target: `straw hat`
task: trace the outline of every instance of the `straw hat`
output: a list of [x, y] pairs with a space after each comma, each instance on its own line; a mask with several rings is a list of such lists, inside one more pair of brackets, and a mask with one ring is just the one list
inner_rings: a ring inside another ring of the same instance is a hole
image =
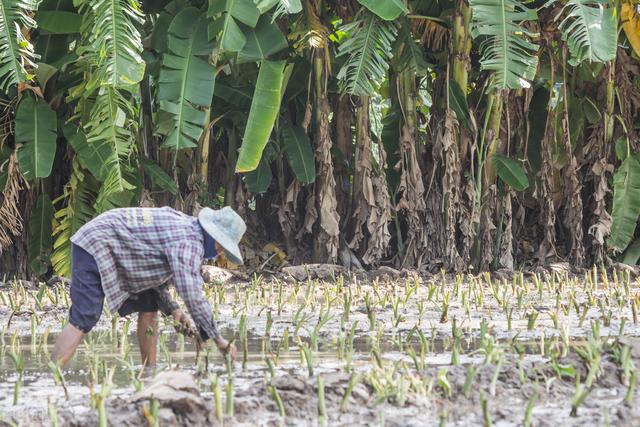
[[206, 207], [201, 210], [198, 215], [198, 219], [201, 225], [208, 234], [218, 243], [224, 248], [227, 259], [231, 262], [238, 265], [244, 264], [238, 244], [246, 230], [246, 225], [243, 219], [229, 206], [216, 210]]

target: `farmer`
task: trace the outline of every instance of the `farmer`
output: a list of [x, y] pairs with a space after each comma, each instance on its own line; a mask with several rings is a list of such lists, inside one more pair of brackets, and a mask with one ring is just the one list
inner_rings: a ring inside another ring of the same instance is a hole
[[[158, 334], [157, 310], [173, 317], [179, 331], [202, 341], [213, 339], [219, 351], [235, 360], [236, 348], [219, 335], [210, 305], [203, 296], [200, 270], [203, 259], [214, 259], [221, 253], [234, 264], [243, 264], [238, 244], [246, 229], [245, 223], [237, 213], [228, 207], [217, 210], [203, 208], [197, 218], [179, 212], [168, 207], [158, 208], [132, 208], [114, 209], [100, 215], [80, 228], [72, 238], [72, 276], [70, 294], [72, 304], [69, 313], [69, 322], [57, 338], [52, 359], [60, 365], [66, 364], [74, 354], [84, 335], [90, 331], [99, 320], [105, 298], [110, 311], [124, 316], [138, 312], [137, 334], [143, 363], [148, 366], [155, 366]], [[169, 281], [173, 282], [178, 294], [182, 298], [196, 326], [171, 298], [167, 289]]]

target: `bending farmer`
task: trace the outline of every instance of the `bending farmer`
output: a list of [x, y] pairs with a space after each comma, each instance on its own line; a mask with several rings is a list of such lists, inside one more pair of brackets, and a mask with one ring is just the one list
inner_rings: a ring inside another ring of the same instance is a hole
[[[213, 339], [219, 350], [235, 359], [236, 348], [220, 336], [209, 304], [203, 296], [200, 270], [203, 259], [211, 259], [222, 253], [234, 264], [243, 264], [238, 244], [246, 229], [244, 221], [229, 206], [219, 210], [203, 208], [197, 219], [167, 207], [159, 208], [134, 208], [114, 209], [102, 214], [86, 224], [72, 237], [72, 276], [70, 294], [72, 303], [69, 314], [69, 322], [58, 337], [52, 359], [62, 366], [73, 356], [84, 335], [90, 331], [99, 320], [105, 298], [110, 311], [124, 316], [138, 312], [137, 334], [143, 363], [155, 366], [158, 334], [157, 311], [172, 315], [184, 333], [202, 340]], [[166, 287], [171, 280], [183, 300], [194, 322], [195, 327], [171, 297]]]

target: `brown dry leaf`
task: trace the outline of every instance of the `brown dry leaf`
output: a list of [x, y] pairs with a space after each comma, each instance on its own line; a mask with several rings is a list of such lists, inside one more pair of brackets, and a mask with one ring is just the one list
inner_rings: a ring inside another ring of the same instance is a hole
[[501, 267], [513, 270], [514, 266], [513, 247], [513, 235], [512, 224], [513, 220], [512, 203], [513, 191], [509, 189], [509, 191], [502, 200], [502, 219], [504, 226], [502, 234], [499, 257], [499, 262]]
[[335, 189], [336, 185], [334, 175], [331, 154], [332, 141], [330, 136], [329, 115], [330, 109], [326, 96], [318, 99], [319, 121], [315, 136], [315, 151], [317, 176], [315, 188], [316, 200], [316, 207], [319, 219], [319, 227], [314, 244], [316, 256], [327, 262], [336, 263], [338, 252], [339, 223], [340, 219], [337, 210], [337, 203]]
[[402, 171], [398, 191], [400, 198], [396, 210], [404, 210], [407, 216], [408, 228], [405, 259], [403, 262], [412, 265], [420, 264], [421, 254], [428, 245], [424, 227], [424, 221], [426, 209], [426, 203], [424, 199], [425, 190], [421, 171], [416, 152], [414, 130], [405, 123], [402, 128], [400, 144], [401, 159], [396, 168]]
[[277, 212], [278, 220], [284, 235], [287, 236], [293, 236], [298, 231], [297, 208], [297, 201], [302, 185], [300, 182], [294, 179], [288, 188], [285, 195], [285, 199], [281, 201]]
[[444, 212], [446, 230], [445, 231], [445, 256], [450, 268], [456, 270], [460, 270], [464, 268], [464, 263], [462, 258], [458, 252], [456, 245], [456, 227], [460, 210], [460, 197], [459, 190], [461, 187], [461, 167], [456, 139], [456, 124], [451, 110], [447, 110], [442, 131], [438, 136], [439, 140], [437, 146], [441, 147], [445, 168], [444, 174], [442, 180], [442, 186], [444, 195], [442, 208]]
[[[562, 119], [562, 126], [564, 134], [563, 143], [567, 160], [563, 172], [565, 196], [565, 214], [563, 222], [569, 230], [569, 234], [571, 241], [570, 257], [576, 266], [582, 266], [585, 261], [585, 252], [583, 240], [583, 204], [581, 196], [582, 186], [578, 178], [577, 171], [577, 162], [571, 144], [569, 126], [568, 106], [565, 106]], [[565, 84], [565, 98], [567, 89]]]
[[481, 214], [482, 231], [481, 232], [481, 252], [480, 269], [485, 271], [489, 269], [494, 259], [494, 231], [496, 227], [494, 223], [494, 211], [497, 204], [497, 186], [494, 184], [487, 188], [483, 196], [485, 202]]
[[384, 150], [379, 147], [380, 167], [377, 171], [373, 170], [372, 142], [370, 138], [368, 111], [369, 107], [368, 102], [360, 107], [358, 114], [359, 123], [357, 127], [358, 131], [357, 140], [356, 168], [353, 184], [354, 189], [353, 236], [348, 246], [355, 250], [361, 249], [363, 241], [366, 249], [362, 259], [366, 264], [371, 265], [382, 258], [386, 253], [391, 236], [388, 229], [388, 225], [391, 221], [391, 204], [384, 174]]
[[276, 243], [271, 242], [263, 246], [262, 250], [270, 254], [275, 254], [275, 258], [276, 258], [279, 264], [281, 264], [286, 261], [287, 256], [285, 252], [279, 247], [278, 247]]
[[7, 167], [7, 179], [5, 187], [0, 198], [0, 253], [12, 244], [12, 236], [16, 237], [20, 235], [23, 229], [23, 224], [19, 204], [19, 194], [23, 187], [26, 183], [23, 178], [18, 168], [18, 163], [15, 150], [3, 167]]

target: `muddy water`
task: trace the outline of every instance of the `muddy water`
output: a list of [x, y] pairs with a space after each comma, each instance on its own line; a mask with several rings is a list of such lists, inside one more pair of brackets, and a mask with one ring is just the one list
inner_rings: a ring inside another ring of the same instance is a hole
[[[240, 314], [246, 315], [248, 331], [246, 369], [242, 368], [243, 350], [238, 339], [238, 361], [234, 368], [235, 415], [225, 419], [225, 425], [274, 425], [281, 421], [268, 385], [276, 386], [285, 405], [288, 425], [317, 425], [318, 377], [324, 377], [329, 425], [437, 425], [444, 419], [449, 425], [472, 426], [483, 424], [481, 396], [487, 396], [489, 411], [495, 425], [522, 425], [523, 413], [532, 398], [535, 402], [532, 412], [533, 425], [640, 425], [640, 399], [633, 393], [630, 405], [623, 402], [629, 384], [619, 363], [619, 347], [614, 345], [622, 328], [632, 347], [633, 366], [640, 367], [640, 327], [629, 303], [640, 295], [640, 285], [636, 282], [620, 287], [588, 286], [581, 282], [535, 286], [529, 282], [517, 286], [505, 283], [495, 293], [484, 282], [461, 282], [458, 292], [451, 282], [438, 280], [436, 289], [428, 281], [419, 285], [394, 314], [394, 298], [404, 297], [414, 282], [356, 283], [337, 288], [334, 283], [299, 283], [279, 288], [281, 284], [259, 283], [225, 287], [226, 297], [216, 287], [208, 296], [210, 301], [220, 301], [217, 310], [224, 337], [237, 336]], [[114, 425], [145, 425], [140, 404], [135, 402], [133, 377], [141, 368], [136, 335], [126, 333], [126, 358], [121, 343], [127, 320], [116, 320], [116, 334], [112, 335], [109, 316], [87, 338], [64, 373], [69, 397], [65, 397], [62, 386], [55, 383], [46, 357], [66, 316], [66, 308], [51, 304], [35, 305], [27, 295], [25, 307], [14, 313], [13, 308], [0, 304], [0, 325], [6, 324], [5, 345], [0, 354], [0, 416], [24, 426], [50, 425], [49, 402], [73, 425], [95, 425], [98, 419], [90, 398], [93, 360], [99, 356], [100, 366], [115, 367], [109, 403]], [[169, 367], [193, 375], [208, 412], [212, 411], [213, 397], [209, 374], [217, 374], [223, 391], [228, 378], [223, 361], [215, 349], [210, 352], [206, 374], [203, 354], [198, 358], [193, 342], [182, 339], [165, 324], [158, 354], [159, 371]], [[573, 348], [584, 348], [596, 322], [599, 342], [603, 346], [597, 379], [575, 418], [569, 416], [578, 381], [559, 372], [575, 371], [584, 383], [589, 367]], [[310, 376], [297, 344], [299, 339], [309, 345], [311, 333], [324, 310], [330, 310], [331, 318], [318, 334], [318, 350], [313, 352], [313, 372]], [[24, 361], [23, 381], [17, 405], [13, 405], [14, 386], [19, 378], [9, 354], [13, 335]], [[363, 375], [347, 411], [338, 409], [352, 373]], [[339, 351], [339, 341], [353, 324], [355, 329], [354, 350], [350, 363]], [[456, 317], [460, 333], [459, 364], [452, 364], [452, 321]], [[548, 351], [550, 345], [558, 350], [563, 333], [571, 348], [561, 359], [553, 360]], [[419, 368], [409, 350], [420, 354], [419, 329], [427, 340], [427, 350]], [[483, 328], [496, 353], [505, 358], [487, 361], [488, 345], [480, 339]], [[468, 396], [463, 392], [470, 365], [478, 370]], [[376, 320], [372, 326], [364, 298], [370, 297]], [[194, 422], [186, 423], [176, 408], [172, 409], [180, 421], [164, 425], [203, 425]], [[445, 293], [450, 300], [448, 319], [441, 313]], [[99, 392], [105, 368], [100, 368], [98, 384], [93, 387], [93, 393]], [[296, 327], [299, 312], [309, 319], [300, 328]], [[43, 344], [43, 331], [49, 327], [53, 331]], [[352, 297], [352, 306], [345, 311], [343, 301]], [[286, 351], [282, 340], [287, 332], [290, 346]], [[267, 366], [266, 358], [274, 362], [273, 373]], [[133, 418], [124, 420], [120, 417], [130, 412]], [[532, 313], [538, 318], [530, 325]], [[39, 324], [30, 324], [33, 315]], [[267, 322], [269, 309], [274, 316]], [[410, 388], [405, 394], [402, 384]]]

